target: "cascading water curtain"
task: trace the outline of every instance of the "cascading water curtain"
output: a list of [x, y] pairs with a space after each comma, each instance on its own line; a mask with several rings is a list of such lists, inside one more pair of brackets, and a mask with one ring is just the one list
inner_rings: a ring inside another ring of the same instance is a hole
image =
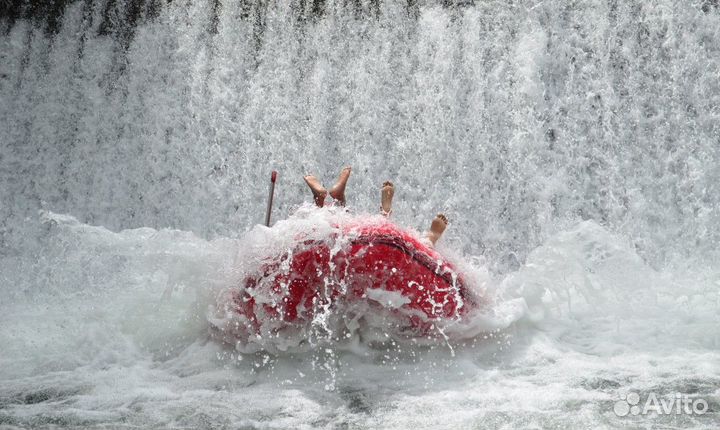
[[720, 186], [720, 80], [714, 71], [720, 70], [720, 13], [716, 1], [663, 1], [644, 3], [616, 1], [513, 1], [435, 2], [302, 0], [254, 1], [57, 0], [53, 2], [11, 1], [0, 16], [0, 214], [6, 226], [43, 208], [76, 216], [82, 221], [114, 229], [143, 226], [180, 228], [208, 236], [234, 236], [261, 220], [269, 170], [281, 171], [276, 214], [285, 216], [307, 196], [300, 175], [311, 171], [330, 180], [344, 163], [355, 166], [349, 192], [350, 205], [357, 211], [376, 211], [380, 183], [389, 178], [397, 185], [396, 218], [421, 229], [435, 212], [447, 211], [453, 224], [447, 236], [467, 252], [487, 255], [499, 271], [511, 269], [549, 235], [579, 220], [590, 219], [627, 236], [642, 256], [657, 266], [680, 255], [698, 258], [717, 248]]

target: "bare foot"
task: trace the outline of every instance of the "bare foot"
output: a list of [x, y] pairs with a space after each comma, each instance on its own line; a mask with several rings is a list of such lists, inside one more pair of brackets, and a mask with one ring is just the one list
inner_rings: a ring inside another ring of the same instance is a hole
[[434, 246], [445, 230], [449, 222], [447, 218], [444, 214], [438, 214], [433, 220], [431, 224], [430, 231], [427, 232], [427, 237], [431, 242]]
[[335, 185], [331, 188], [329, 192], [330, 196], [337, 201], [338, 201], [341, 206], [345, 206], [346, 201], [345, 196], [345, 188], [351, 172], [351, 166], [346, 166], [348, 167], [343, 168], [341, 172], [338, 180]]
[[392, 201], [394, 194], [394, 185], [389, 181], [385, 181], [381, 190], [381, 214], [387, 217], [391, 214], [392, 210]]
[[315, 203], [319, 207], [323, 207], [325, 199], [328, 193], [326, 189], [322, 185], [316, 177], [312, 175], [307, 175], [303, 177], [305, 181], [312, 191]]

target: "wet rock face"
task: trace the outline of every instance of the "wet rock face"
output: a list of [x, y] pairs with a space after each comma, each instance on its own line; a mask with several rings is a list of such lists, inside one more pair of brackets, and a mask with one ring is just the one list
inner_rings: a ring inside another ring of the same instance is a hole
[[[5, 0], [0, 5], [0, 20], [5, 20], [5, 30], [8, 31], [18, 19], [28, 19], [44, 27], [48, 34], [53, 35], [59, 31], [66, 8], [73, 3], [82, 2], [88, 19], [92, 19], [94, 9], [102, 9], [102, 21], [98, 27], [98, 34], [118, 34], [122, 37], [127, 37], [137, 25], [146, 20], [156, 18], [164, 4], [169, 4], [173, 0], [47, 0]], [[326, 7], [326, 0], [298, 0], [291, 6], [296, 12], [300, 21], [324, 16]], [[349, 0], [347, 4], [351, 4], [358, 16], [377, 16], [380, 12], [380, 0], [372, 0], [365, 6], [361, 0]], [[240, 15], [243, 19], [259, 19], [253, 11], [267, 7], [267, 0], [242, 0], [238, 2], [242, 11]], [[219, 0], [210, 0], [213, 17], [210, 33], [217, 33], [218, 16], [223, 3]], [[447, 8], [469, 6], [475, 4], [470, 0], [440, 0], [440, 4]], [[418, 0], [407, 0], [407, 10], [417, 11]]]
[[38, 21], [46, 21], [48, 28], [55, 32], [61, 23], [62, 14], [64, 9], [67, 4], [71, 3], [71, 0], [53, 0], [49, 1], [35, 0], [9, 0], [0, 4], [0, 18], [6, 19], [11, 25], [18, 19], [32, 19]]
[[[101, 16], [102, 21], [99, 26], [99, 34], [126, 33], [145, 19], [150, 19], [156, 16], [163, 2], [162, 0], [109, 0], [105, 1], [86, 1], [82, 3], [88, 19], [92, 19], [92, 10], [99, 8], [103, 10]], [[18, 19], [26, 19], [34, 21], [38, 25], [42, 25], [47, 33], [53, 35], [59, 31], [66, 8], [78, 0], [7, 0], [0, 5], [0, 19], [5, 19], [8, 30]]]

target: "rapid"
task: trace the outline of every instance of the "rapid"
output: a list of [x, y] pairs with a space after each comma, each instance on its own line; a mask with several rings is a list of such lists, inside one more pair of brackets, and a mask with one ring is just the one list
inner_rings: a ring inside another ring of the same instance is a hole
[[[720, 10], [715, 1], [498, 1], [442, 2], [254, 0], [224, 1], [83, 0], [54, 2], [55, 9], [20, 1], [0, 13], [0, 427], [17, 428], [677, 428], [718, 428], [720, 420]], [[268, 350], [243, 351], [212, 336], [222, 292], [235, 287], [266, 252], [291, 248], [295, 234], [332, 223], [337, 213], [311, 208], [302, 175], [312, 171], [329, 184], [343, 164], [353, 165], [347, 204], [356, 216], [376, 216], [381, 182], [391, 179], [396, 187], [394, 221], [420, 232], [439, 211], [452, 221], [437, 249], [459, 264], [491, 305], [474, 317], [471, 336], [414, 345], [391, 338], [369, 343], [359, 330], [343, 331], [339, 315], [327, 315], [321, 329], [304, 338], [263, 340]], [[703, 413], [625, 410], [653, 399], [705, 401]], [[272, 230], [261, 227], [270, 170], [279, 170]]]

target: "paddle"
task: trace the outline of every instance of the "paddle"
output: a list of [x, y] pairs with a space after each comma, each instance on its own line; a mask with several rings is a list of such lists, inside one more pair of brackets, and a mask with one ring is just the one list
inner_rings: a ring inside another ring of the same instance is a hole
[[274, 192], [275, 184], [277, 177], [277, 172], [273, 170], [271, 174], [271, 181], [270, 185], [268, 202], [267, 206], [265, 222], [265, 225], [269, 227], [270, 223], [271, 213], [273, 201]]

